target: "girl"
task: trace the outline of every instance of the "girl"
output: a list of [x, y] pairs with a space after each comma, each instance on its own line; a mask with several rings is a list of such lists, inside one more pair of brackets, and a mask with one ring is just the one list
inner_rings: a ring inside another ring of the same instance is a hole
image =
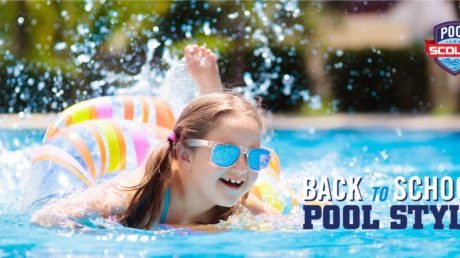
[[150, 154], [145, 163], [135, 171], [121, 174], [115, 178], [47, 206], [36, 212], [32, 217], [32, 223], [47, 226], [82, 227], [78, 222], [78, 218], [86, 218], [96, 215], [115, 219], [125, 226], [146, 229], [157, 223], [178, 224], [212, 224], [227, 218], [243, 205], [255, 214], [262, 213], [278, 214], [277, 210], [264, 204], [257, 198], [248, 193], [258, 177], [258, 173], [268, 165], [271, 157], [271, 150], [261, 147], [261, 137], [264, 131], [264, 120], [258, 107], [254, 106], [240, 95], [228, 92], [223, 92], [218, 72], [216, 56], [204, 47], [188, 46], [184, 51], [191, 77], [197, 82], [201, 96], [189, 104], [182, 112], [168, 138]]

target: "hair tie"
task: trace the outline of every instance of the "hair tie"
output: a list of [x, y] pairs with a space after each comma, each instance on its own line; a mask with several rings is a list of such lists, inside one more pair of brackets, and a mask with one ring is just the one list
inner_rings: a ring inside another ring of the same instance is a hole
[[167, 139], [169, 142], [176, 143], [177, 141], [177, 137], [175, 133], [174, 132], [170, 132], [172, 133], [169, 133]]

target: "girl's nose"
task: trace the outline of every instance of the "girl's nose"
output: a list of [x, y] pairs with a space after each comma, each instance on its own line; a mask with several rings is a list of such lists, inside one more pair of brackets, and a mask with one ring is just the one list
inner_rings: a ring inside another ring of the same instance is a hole
[[243, 173], [247, 171], [247, 167], [246, 156], [243, 152], [239, 157], [237, 161], [233, 166], [232, 168], [237, 171]]

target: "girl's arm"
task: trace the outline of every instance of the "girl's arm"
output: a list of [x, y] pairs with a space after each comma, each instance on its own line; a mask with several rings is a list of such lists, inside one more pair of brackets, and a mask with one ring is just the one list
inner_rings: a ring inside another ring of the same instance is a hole
[[242, 202], [243, 206], [244, 206], [252, 212], [250, 213], [252, 213], [256, 215], [261, 214], [280, 215], [280, 212], [276, 209], [264, 203], [252, 193], [249, 193], [247, 198]]
[[56, 226], [69, 228], [73, 229], [83, 227], [78, 221], [79, 219], [97, 217], [106, 217], [122, 214], [127, 208], [132, 195], [131, 191], [127, 191], [123, 188], [128, 185], [134, 185], [133, 183], [137, 178], [134, 172], [129, 172], [130, 175], [121, 175], [113, 179], [101, 184], [93, 186], [82, 192], [74, 193], [66, 198], [60, 199], [47, 205], [34, 213], [31, 219], [31, 223], [49, 227]]
[[202, 96], [210, 93], [221, 92], [223, 91], [223, 88], [219, 72], [218, 64], [216, 55], [209, 49], [204, 46], [200, 47], [196, 45], [187, 45], [184, 50], [184, 55], [186, 60], [189, 73], [192, 79], [194, 80], [198, 87], [199, 93]]

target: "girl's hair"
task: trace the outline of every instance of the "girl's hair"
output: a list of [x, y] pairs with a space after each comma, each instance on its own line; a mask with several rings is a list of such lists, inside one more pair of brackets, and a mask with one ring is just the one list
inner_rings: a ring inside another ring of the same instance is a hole
[[[173, 164], [176, 159], [175, 150], [175, 143], [168, 141], [164, 141], [148, 158], [145, 169], [145, 173], [140, 183], [132, 188], [135, 193], [127, 209], [122, 216], [120, 221], [123, 225], [131, 227], [148, 229], [152, 227], [154, 220], [158, 217], [166, 189], [172, 176]], [[265, 130], [262, 108], [261, 110], [259, 101], [257, 106], [252, 104], [241, 95], [233, 92], [207, 94], [193, 101], [184, 109], [176, 123], [173, 131], [179, 141], [183, 142], [188, 138], [201, 138], [205, 137], [207, 133], [213, 129], [219, 119], [224, 116], [233, 114], [244, 115], [254, 119], [263, 133]], [[234, 207], [226, 207], [216, 206], [207, 212], [205, 216], [208, 221], [199, 221], [200, 224], [213, 224], [226, 219], [240, 207], [241, 199]], [[247, 197], [247, 194], [242, 197]]]

